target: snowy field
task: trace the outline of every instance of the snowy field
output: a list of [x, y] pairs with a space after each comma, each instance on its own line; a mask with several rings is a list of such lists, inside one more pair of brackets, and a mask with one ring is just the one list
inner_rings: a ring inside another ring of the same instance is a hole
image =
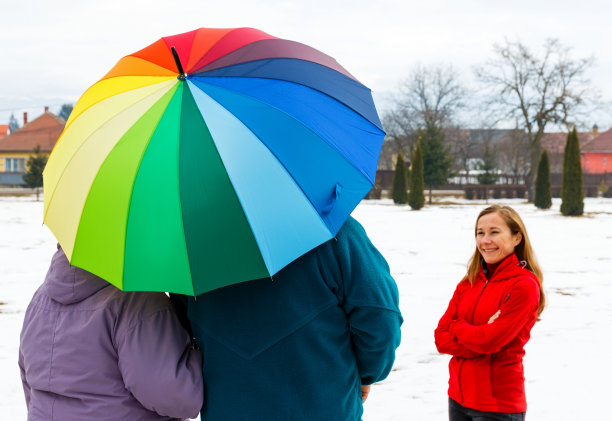
[[[539, 421], [609, 419], [610, 380], [612, 376], [610, 349], [612, 342], [612, 199], [585, 199], [585, 217], [563, 218], [559, 212], [560, 201], [554, 200], [552, 210], [542, 211], [519, 200], [495, 201], [509, 204], [519, 211], [525, 222], [543, 271], [548, 304], [541, 321], [533, 328], [531, 341], [527, 344], [525, 361], [528, 419]], [[390, 200], [363, 201], [353, 214], [364, 226], [373, 242], [387, 258], [400, 290], [400, 303], [405, 322], [402, 329], [402, 344], [398, 350], [394, 369], [388, 379], [374, 386], [365, 407], [364, 421], [423, 420], [447, 420], [447, 366], [449, 357], [436, 352], [432, 333], [446, 307], [456, 284], [464, 273], [467, 260], [473, 251], [473, 225], [478, 212], [485, 207], [484, 203], [459, 200], [455, 203], [434, 205], [416, 212], [407, 207], [394, 206]], [[42, 202], [35, 202], [33, 198], [0, 197], [0, 373], [0, 419], [25, 420], [26, 412], [17, 363], [19, 334], [25, 309], [32, 294], [44, 277], [56, 242], [46, 227], [42, 226]]]

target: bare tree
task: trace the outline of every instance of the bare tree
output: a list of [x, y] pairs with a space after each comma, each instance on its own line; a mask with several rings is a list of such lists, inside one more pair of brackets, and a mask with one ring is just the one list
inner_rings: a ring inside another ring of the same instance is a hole
[[509, 184], [521, 184], [526, 177], [530, 166], [531, 155], [529, 139], [524, 131], [517, 128], [503, 135], [495, 147], [500, 169], [506, 177], [505, 182]]
[[468, 184], [470, 177], [470, 170], [473, 169], [471, 164], [476, 154], [477, 145], [472, 138], [470, 130], [462, 129], [457, 126], [449, 127], [445, 130], [445, 138], [448, 145], [450, 145], [451, 150], [451, 154], [454, 158], [454, 163], [451, 169], [453, 173], [457, 174], [459, 183]]
[[576, 123], [585, 107], [595, 96], [590, 89], [590, 82], [584, 75], [594, 62], [593, 57], [575, 59], [570, 56], [570, 50], [555, 39], [545, 41], [542, 55], [535, 54], [519, 41], [513, 42], [506, 40], [502, 45], [494, 44], [495, 57], [476, 70], [476, 75], [489, 90], [487, 106], [492, 112], [496, 113], [506, 120], [519, 122], [519, 128], [524, 130], [528, 140], [531, 157], [526, 181], [529, 188], [529, 198], [533, 197], [534, 172], [537, 167], [540, 154], [540, 141], [546, 128], [553, 125], [569, 128]]
[[445, 127], [455, 118], [457, 113], [464, 105], [465, 90], [459, 82], [458, 75], [451, 66], [438, 65], [429, 67], [417, 66], [406, 80], [401, 84], [398, 95], [395, 100], [397, 110], [404, 122], [405, 126], [414, 131], [424, 127], [429, 123], [441, 128]]
[[383, 145], [380, 157], [379, 167], [390, 169], [394, 168], [396, 154], [401, 150], [406, 157], [406, 152], [412, 151], [416, 143], [412, 129], [407, 126], [407, 121], [401, 115], [400, 110], [393, 110], [387, 112], [383, 115], [382, 122], [386, 132], [386, 136]]
[[458, 75], [451, 66], [436, 65], [427, 67], [418, 65], [400, 85], [397, 93], [392, 99], [394, 108], [383, 116], [383, 125], [387, 134], [385, 141], [388, 150], [393, 149], [396, 153], [399, 149], [407, 156], [411, 156], [417, 140], [417, 132], [428, 126], [443, 130], [452, 126], [457, 114], [464, 106], [465, 90], [459, 81]]

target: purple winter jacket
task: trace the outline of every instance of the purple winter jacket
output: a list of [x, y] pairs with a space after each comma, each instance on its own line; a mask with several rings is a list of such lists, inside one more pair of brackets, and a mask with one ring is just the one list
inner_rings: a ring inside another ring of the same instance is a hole
[[100, 420], [123, 420], [138, 421], [183, 419], [197, 417], [203, 402], [202, 358], [199, 350], [193, 347], [190, 338], [181, 325], [168, 298], [162, 293], [140, 292], [123, 292], [97, 276], [70, 265], [64, 253], [58, 246], [44, 283], [35, 293], [27, 309], [21, 334], [19, 362], [28, 412], [28, 420]]

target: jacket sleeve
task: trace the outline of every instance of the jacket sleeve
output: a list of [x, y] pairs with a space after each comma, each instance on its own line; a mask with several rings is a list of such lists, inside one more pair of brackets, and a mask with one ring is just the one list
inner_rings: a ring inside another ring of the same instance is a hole
[[19, 353], [19, 357], [18, 361], [22, 383], [23, 388], [26, 402], [26, 407], [28, 407], [29, 409], [30, 397], [31, 389], [26, 379], [23, 355], [20, 348]]
[[536, 281], [529, 278], [525, 278], [518, 282], [510, 289], [509, 294], [500, 307], [500, 315], [495, 321], [489, 324], [477, 326], [470, 324], [461, 318], [450, 323], [450, 331], [457, 339], [460, 344], [473, 351], [488, 354], [492, 354], [497, 352], [514, 338], [530, 319], [536, 314], [539, 303], [539, 286]]
[[341, 272], [338, 295], [347, 317], [353, 347], [362, 384], [368, 385], [386, 378], [391, 370], [395, 357], [395, 349], [399, 346], [401, 337], [400, 328], [403, 321], [399, 308], [399, 299], [397, 287], [390, 273], [389, 266], [383, 257], [370, 241], [361, 225], [351, 217], [338, 234], [335, 246], [335, 252]]
[[450, 301], [446, 311], [440, 320], [437, 327], [434, 332], [435, 343], [438, 352], [464, 358], [475, 358], [483, 355], [482, 353], [478, 353], [471, 350], [460, 344], [449, 330], [450, 323], [457, 318], [457, 305], [460, 285], [458, 285]]
[[145, 316], [134, 325], [129, 327], [118, 341], [119, 366], [126, 387], [144, 407], [161, 415], [173, 418], [196, 418], [202, 407], [204, 397], [202, 373], [202, 356], [200, 350], [195, 347], [172, 309], [165, 308]]

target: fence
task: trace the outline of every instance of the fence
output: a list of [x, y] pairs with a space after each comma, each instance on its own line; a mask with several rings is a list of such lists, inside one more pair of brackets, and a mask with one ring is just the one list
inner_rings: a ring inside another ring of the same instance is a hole
[[[608, 191], [604, 193], [604, 197], [612, 197], [612, 173], [603, 173], [599, 174], [583, 173], [583, 189], [585, 197], [598, 197], [599, 193], [599, 187], [602, 183], [608, 186]], [[562, 174], [558, 173], [552, 174], [551, 173], [552, 197], [561, 197], [562, 179]]]
[[464, 185], [465, 198], [469, 200], [477, 199], [502, 198], [526, 198], [527, 188], [524, 184], [505, 184], [503, 185]]
[[[498, 184], [485, 186], [477, 184], [468, 184], [454, 183], [439, 187], [442, 190], [463, 190], [467, 200], [477, 199], [500, 198], [526, 198], [527, 192], [527, 187], [523, 184], [501, 184], [498, 180]], [[585, 197], [597, 197], [599, 194], [599, 187], [602, 183], [608, 186], [608, 191], [604, 193], [604, 197], [612, 197], [612, 173], [595, 174], [583, 173], [583, 187]], [[376, 174], [376, 185], [365, 198], [380, 198], [383, 191], [391, 191], [393, 183], [394, 174], [394, 170], [379, 170]], [[560, 197], [561, 193], [562, 174], [555, 173], [551, 175], [551, 188], [553, 197]], [[499, 179], [507, 181], [512, 180], [512, 176], [504, 176]]]
[[24, 173], [16, 172], [0, 172], [0, 185], [9, 186], [21, 186], [25, 185], [23, 178]]

